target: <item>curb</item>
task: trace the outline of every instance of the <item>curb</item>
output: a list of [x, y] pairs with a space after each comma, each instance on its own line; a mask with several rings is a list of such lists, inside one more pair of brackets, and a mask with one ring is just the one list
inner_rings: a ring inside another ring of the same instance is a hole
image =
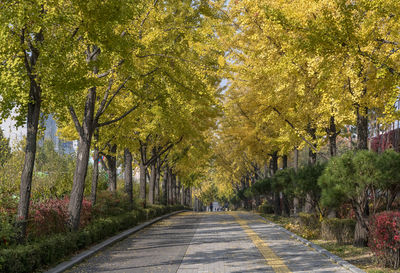
[[259, 215], [258, 216], [275, 227], [284, 232], [294, 239], [311, 248], [317, 252], [329, 258], [333, 262], [338, 264], [351, 272], [356, 273], [367, 273], [339, 257], [331, 253], [327, 250], [318, 245], [315, 244], [295, 234], [279, 225], [272, 222]]
[[73, 257], [68, 261], [59, 264], [55, 267], [43, 273], [60, 273], [65, 271], [71, 268], [75, 265], [92, 256], [98, 252], [111, 245], [126, 238], [135, 233], [159, 221], [179, 213], [185, 212], [191, 210], [181, 210], [179, 211], [173, 212], [156, 218], [124, 231], [121, 233], [111, 237], [108, 239], [100, 243], [95, 245], [89, 249]]

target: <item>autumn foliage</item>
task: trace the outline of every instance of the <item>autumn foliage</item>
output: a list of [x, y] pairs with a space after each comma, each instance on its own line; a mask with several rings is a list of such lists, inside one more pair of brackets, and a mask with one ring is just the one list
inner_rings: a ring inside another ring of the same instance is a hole
[[400, 268], [400, 211], [387, 211], [373, 216], [370, 221], [370, 235], [369, 246], [374, 253], [379, 259], [383, 263], [394, 268]]

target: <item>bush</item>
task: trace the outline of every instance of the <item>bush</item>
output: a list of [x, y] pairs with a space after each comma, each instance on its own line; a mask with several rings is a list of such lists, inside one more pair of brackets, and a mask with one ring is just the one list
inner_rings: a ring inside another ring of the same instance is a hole
[[369, 246], [374, 254], [378, 257], [380, 262], [387, 266], [392, 267], [396, 269], [400, 267], [400, 212], [385, 212], [375, 215], [371, 217], [369, 230], [370, 234]]
[[139, 222], [145, 220], [149, 217], [156, 217], [168, 212], [182, 210], [184, 206], [179, 206], [157, 207], [150, 207], [144, 210], [142, 209], [131, 211], [120, 215], [107, 218], [101, 218], [97, 219], [78, 232], [69, 232], [56, 234], [43, 238], [39, 241], [35, 241], [25, 245], [19, 245], [4, 249], [0, 249], [0, 272], [18, 273], [31, 272], [38, 270], [41, 266], [53, 264], [80, 249], [85, 248], [96, 242], [100, 241], [121, 231], [136, 225]]
[[[63, 199], [51, 199], [36, 203], [32, 203], [30, 207], [30, 214], [28, 224], [28, 238], [34, 238], [56, 233], [65, 232], [67, 231], [68, 211], [69, 198], [67, 197]], [[80, 227], [82, 228], [89, 224], [91, 219], [91, 213], [92, 209], [91, 202], [85, 199], [83, 199], [80, 220]]]
[[315, 239], [319, 237], [321, 232], [321, 224], [317, 215], [313, 214], [303, 213], [299, 213], [298, 217], [299, 227], [299, 231], [302, 237], [306, 238], [307, 239]]
[[314, 214], [304, 213], [299, 213], [298, 216], [300, 225], [305, 226], [312, 228], [320, 228], [320, 223], [319, 218], [318, 216]]
[[351, 243], [353, 240], [356, 222], [355, 220], [351, 219], [328, 218], [323, 220], [321, 226], [321, 235], [322, 239], [329, 240], [336, 240], [338, 244]]
[[97, 195], [96, 203], [93, 208], [93, 217], [97, 218], [100, 217], [115, 216], [131, 210], [132, 209], [127, 195], [126, 193], [117, 192], [113, 192], [106, 190], [104, 191], [100, 191]]
[[18, 204], [16, 196], [14, 196], [11, 194], [7, 194], [0, 192], [0, 245], [0, 249], [8, 246], [11, 244], [15, 243], [16, 234], [14, 226], [16, 212]]
[[266, 201], [264, 201], [263, 204], [258, 207], [258, 212], [265, 214], [272, 214], [274, 213], [274, 209], [273, 206], [272, 206]]

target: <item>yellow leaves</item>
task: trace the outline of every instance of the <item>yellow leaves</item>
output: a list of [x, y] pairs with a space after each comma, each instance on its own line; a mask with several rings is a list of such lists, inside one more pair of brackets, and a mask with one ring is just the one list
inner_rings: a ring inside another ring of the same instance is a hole
[[218, 63], [221, 68], [225, 66], [225, 58], [223, 56], [219, 56], [218, 59]]

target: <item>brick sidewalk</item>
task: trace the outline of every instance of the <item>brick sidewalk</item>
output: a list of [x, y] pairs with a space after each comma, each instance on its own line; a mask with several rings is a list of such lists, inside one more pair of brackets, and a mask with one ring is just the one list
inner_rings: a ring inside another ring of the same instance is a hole
[[316, 272], [320, 273], [337, 272], [349, 272], [338, 264], [334, 264], [329, 258], [295, 240], [276, 226], [262, 221], [260, 217], [251, 213], [242, 212], [195, 213], [191, 212], [177, 215], [162, 221], [120, 242], [73, 268], [70, 272], [176, 272], [180, 273], [255, 272]]

